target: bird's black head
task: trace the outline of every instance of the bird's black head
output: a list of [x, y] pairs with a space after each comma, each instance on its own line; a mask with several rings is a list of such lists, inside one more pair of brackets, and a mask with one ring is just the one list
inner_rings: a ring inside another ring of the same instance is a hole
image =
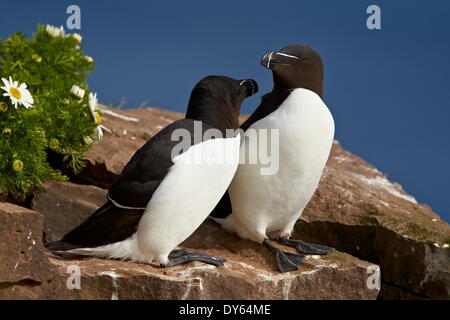
[[307, 45], [301, 44], [293, 44], [285, 47], [279, 51], [275, 52], [268, 51], [261, 60], [261, 64], [265, 67], [272, 70], [274, 81], [274, 90], [289, 90], [297, 88], [305, 88], [315, 92], [322, 97], [323, 91], [323, 63], [319, 54]]
[[241, 104], [246, 98], [254, 94], [258, 91], [258, 86], [255, 80], [251, 79], [238, 80], [223, 76], [208, 76], [199, 81], [192, 91], [189, 102], [185, 118], [203, 121], [220, 130], [233, 129], [239, 128], [239, 117]]

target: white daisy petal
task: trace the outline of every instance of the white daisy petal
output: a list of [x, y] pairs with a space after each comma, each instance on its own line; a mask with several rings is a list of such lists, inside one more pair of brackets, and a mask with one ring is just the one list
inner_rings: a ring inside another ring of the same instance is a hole
[[98, 101], [96, 92], [95, 94], [91, 92], [90, 94], [89, 92], [89, 106], [92, 117], [96, 120], [96, 115], [95, 111]]
[[104, 130], [110, 133], [112, 133], [112, 131], [108, 128], [101, 124], [98, 126], [100, 127]]
[[82, 39], [82, 36], [81, 35], [77, 33], [73, 33], [72, 36], [78, 43], [81, 43]]
[[75, 85], [73, 85], [71, 89], [71, 93], [77, 97], [81, 99], [83, 99], [83, 98], [85, 94], [85, 90]]
[[59, 27], [59, 28], [54, 26], [48, 25], [46, 25], [45, 31], [46, 31], [48, 35], [54, 38], [61, 36], [64, 36], [65, 32], [63, 26]]
[[96, 129], [98, 138], [101, 139], [102, 139], [103, 135], [103, 132], [100, 126], [97, 126]]

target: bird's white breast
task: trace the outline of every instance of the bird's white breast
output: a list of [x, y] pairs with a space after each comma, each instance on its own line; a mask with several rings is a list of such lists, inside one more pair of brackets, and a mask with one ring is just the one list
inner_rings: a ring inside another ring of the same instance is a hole
[[140, 251], [145, 252], [150, 252], [157, 258], [162, 258], [193, 233], [208, 216], [225, 192], [235, 173], [238, 165], [239, 155], [240, 135], [234, 138], [212, 139], [190, 147], [188, 151], [174, 158], [174, 163], [169, 172], [153, 195], [139, 224], [137, 235]]
[[[294, 89], [277, 110], [256, 122], [246, 131], [245, 136], [253, 134], [251, 130], [272, 129], [279, 130], [278, 171], [272, 175], [261, 175], [261, 168], [265, 166], [259, 160], [257, 164], [240, 164], [229, 189], [233, 209], [234, 223], [238, 224], [234, 231], [244, 230], [239, 234], [244, 237], [251, 238], [243, 234], [250, 229], [263, 229], [268, 232], [285, 229], [294, 224], [311, 198], [318, 184], [330, 151], [334, 134], [334, 123], [331, 113], [318, 95], [308, 89]], [[240, 154], [248, 154], [250, 148], [255, 148], [254, 144], [242, 144]]]

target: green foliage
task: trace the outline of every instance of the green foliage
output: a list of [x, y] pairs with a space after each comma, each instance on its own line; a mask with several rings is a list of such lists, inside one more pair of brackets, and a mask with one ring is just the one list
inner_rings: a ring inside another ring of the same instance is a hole
[[[47, 161], [47, 151], [51, 150], [63, 155], [67, 166], [78, 172], [83, 167], [83, 156], [90, 146], [86, 141], [92, 141], [98, 122], [94, 121], [93, 112], [89, 106], [89, 91], [86, 82], [87, 76], [95, 67], [92, 59], [84, 55], [80, 45], [81, 37], [77, 35], [65, 35], [62, 30], [47, 26], [38, 25], [37, 32], [27, 39], [21, 32], [17, 32], [5, 41], [0, 38], [0, 78], [16, 80], [19, 86], [24, 82], [34, 101], [31, 107], [19, 104], [15, 107], [12, 98], [3, 95], [8, 92], [0, 88], [0, 193], [8, 193], [16, 197], [22, 197], [39, 187], [45, 179], [65, 179], [58, 171], [51, 168]], [[86, 94], [81, 98], [70, 91], [74, 85], [84, 90]], [[2, 80], [0, 87], [5, 86]]]

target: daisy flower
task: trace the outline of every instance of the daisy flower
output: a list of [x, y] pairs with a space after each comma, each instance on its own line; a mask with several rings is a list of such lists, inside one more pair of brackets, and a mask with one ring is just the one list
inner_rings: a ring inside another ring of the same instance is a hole
[[71, 36], [79, 43], [81, 43], [82, 39], [82, 36], [81, 35], [77, 33], [73, 33]]
[[17, 104], [23, 105], [27, 109], [33, 106], [34, 100], [27, 88], [27, 84], [23, 83], [19, 85], [17, 81], [13, 81], [9, 76], [9, 81], [4, 78], [1, 79], [6, 86], [0, 88], [7, 92], [2, 95], [5, 96], [9, 96], [16, 109], [17, 109]]
[[83, 99], [83, 98], [85, 94], [85, 90], [75, 85], [73, 85], [71, 89], [71, 93], [75, 96], [81, 99]]
[[100, 115], [96, 108], [98, 101], [96, 92], [95, 94], [91, 92], [90, 94], [89, 92], [89, 106], [91, 114], [96, 124], [99, 125], [101, 122]]
[[42, 58], [37, 54], [33, 54], [32, 57], [32, 59], [38, 63], [41, 63], [42, 62]]
[[8, 106], [5, 102], [1, 101], [0, 102], [0, 112], [6, 112], [8, 110]]
[[93, 141], [92, 141], [91, 137], [87, 136], [85, 136], [84, 135], [83, 140], [86, 145], [88, 145], [92, 144]]
[[13, 170], [17, 172], [21, 172], [22, 171], [24, 166], [22, 161], [17, 159], [13, 161], [12, 166]]
[[89, 106], [91, 114], [97, 126], [96, 129], [96, 133], [99, 140], [102, 139], [103, 135], [103, 129], [109, 132], [112, 132], [108, 128], [99, 123], [101, 123], [100, 113], [96, 109], [98, 102], [97, 95], [98, 94], [90, 92], [92, 93], [89, 93]]
[[49, 35], [54, 38], [65, 35], [65, 32], [63, 26], [60, 27], [60, 28], [53, 26], [47, 24], [45, 30], [47, 33]]

